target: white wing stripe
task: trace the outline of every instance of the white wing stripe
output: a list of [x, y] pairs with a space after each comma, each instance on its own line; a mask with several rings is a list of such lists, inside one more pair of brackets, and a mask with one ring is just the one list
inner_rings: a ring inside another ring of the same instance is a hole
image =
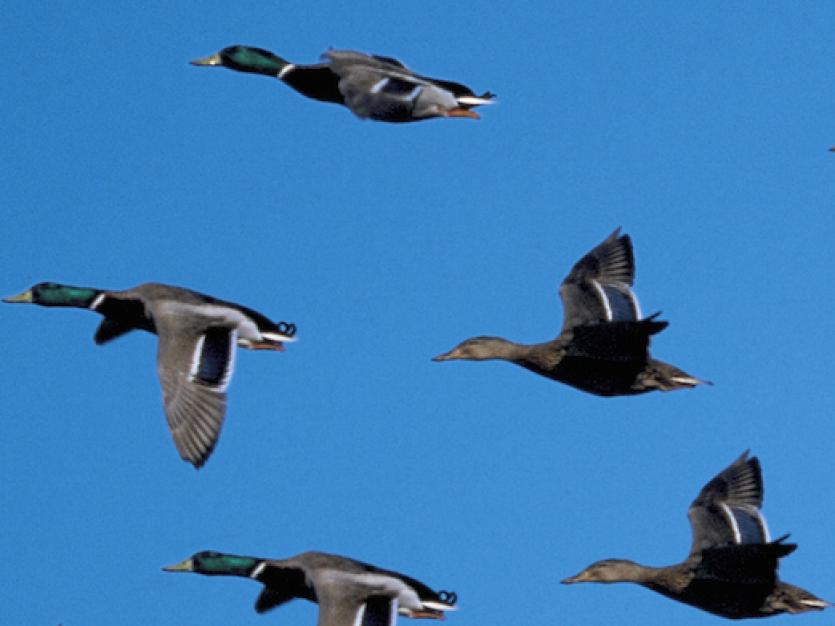
[[[218, 393], [224, 393], [229, 385], [234, 369], [236, 356], [237, 338], [237, 331], [233, 328], [229, 333], [229, 338], [228, 359], [225, 365], [223, 375], [218, 384], [209, 388]], [[187, 378], [188, 382], [194, 382], [199, 372], [202, 359], [202, 352], [205, 341], [205, 334], [199, 337], [195, 345], [195, 349], [192, 358], [191, 366]]]
[[765, 544], [766, 543], [770, 543], [771, 539], [770, 533], [768, 528], [767, 523], [763, 515], [759, 510], [755, 509], [755, 515], [763, 534]]
[[390, 612], [387, 626], [395, 626], [397, 621], [398, 611], [398, 598], [396, 597], [391, 599], [390, 606]]
[[222, 379], [216, 389], [220, 393], [224, 393], [228, 386], [234, 370], [237, 350], [237, 332], [234, 328], [229, 334], [229, 346], [228, 359]]
[[418, 84], [411, 92], [405, 96], [404, 100], [412, 100], [418, 97], [423, 90], [423, 86], [419, 85]]
[[193, 382], [199, 370], [203, 346], [205, 341], [205, 335], [200, 335], [195, 345], [195, 348], [192, 357], [191, 365], [188, 376], [188, 381]]
[[739, 527], [734, 515], [729, 506], [724, 502], [719, 502], [719, 504], [733, 533], [735, 543], [739, 544], [741, 541], [741, 535]]
[[625, 286], [634, 306], [635, 314], [636, 319], [639, 320], [643, 317], [641, 308], [637, 297], [635, 293], [626, 285]]
[[365, 612], [366, 608], [366, 604], [364, 602], [359, 608], [353, 622], [353, 626], [361, 626], [362, 622]]
[[608, 298], [599, 282], [595, 280], [591, 280], [590, 283], [594, 288], [598, 295], [600, 302], [603, 306], [605, 311], [605, 317], [606, 321], [612, 321], [613, 318], [612, 311]]
[[378, 93], [387, 86], [390, 81], [390, 78], [386, 77], [374, 84], [370, 89], [370, 93], [374, 94]]

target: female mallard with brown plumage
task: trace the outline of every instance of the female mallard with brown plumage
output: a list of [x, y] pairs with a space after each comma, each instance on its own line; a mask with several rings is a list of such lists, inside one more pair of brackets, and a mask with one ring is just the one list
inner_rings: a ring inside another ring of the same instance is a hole
[[463, 342], [450, 351], [435, 357], [435, 361], [462, 360], [506, 360], [526, 368], [536, 373], [593, 394], [604, 396], [634, 395], [654, 390], [668, 391], [707, 383], [670, 364], [653, 358], [649, 354], [650, 337], [664, 329], [669, 323], [657, 319], [658, 313], [643, 319], [637, 298], [631, 289], [634, 281], [634, 258], [629, 235], [620, 235], [618, 229], [576, 263], [559, 288], [564, 310], [562, 330], [556, 339], [543, 343], [530, 345], [518, 344], [499, 337], [474, 337]]
[[688, 513], [692, 531], [692, 543], [689, 556], [682, 563], [666, 567], [648, 567], [626, 560], [610, 559], [596, 562], [578, 574], [563, 580], [565, 584], [588, 582], [633, 582], [674, 599], [726, 618], [738, 619], [822, 610], [831, 604], [796, 586], [780, 581], [777, 575], [779, 559], [793, 552], [797, 545], [784, 543], [788, 534], [772, 541], [760, 509], [763, 499], [763, 486], [760, 464], [756, 457], [748, 459], [746, 451], [736, 461], [706, 484], [690, 507]]

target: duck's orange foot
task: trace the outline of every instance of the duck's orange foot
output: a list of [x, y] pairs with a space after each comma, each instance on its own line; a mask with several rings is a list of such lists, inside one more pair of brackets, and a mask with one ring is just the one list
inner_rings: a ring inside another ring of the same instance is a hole
[[426, 610], [412, 610], [408, 611], [407, 616], [413, 619], [430, 619], [445, 620], [444, 612], [428, 609]]
[[475, 112], [465, 108], [455, 108], [447, 111], [446, 116], [449, 117], [463, 117], [473, 119], [480, 119], [480, 115]]
[[263, 350], [284, 351], [285, 349], [284, 345], [279, 342], [251, 342], [246, 348], [253, 350]]

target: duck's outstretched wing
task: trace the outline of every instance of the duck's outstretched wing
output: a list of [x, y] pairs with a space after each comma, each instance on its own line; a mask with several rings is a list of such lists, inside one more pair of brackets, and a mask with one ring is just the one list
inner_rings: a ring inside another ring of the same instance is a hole
[[364, 599], [356, 594], [348, 593], [337, 587], [329, 585], [325, 588], [317, 587], [317, 599], [319, 606], [318, 626], [394, 626], [396, 619], [397, 603], [395, 598], [382, 598]]
[[737, 460], [706, 484], [691, 505], [688, 512], [693, 538], [690, 555], [700, 553], [707, 549], [738, 544], [768, 544], [770, 540], [766, 522], [759, 510], [763, 500], [763, 485], [760, 465], [757, 457], [747, 458], [747, 450]]
[[234, 370], [237, 333], [233, 328], [223, 327], [197, 328], [192, 320], [181, 320], [175, 316], [156, 320], [159, 343], [157, 364], [163, 395], [165, 414], [176, 446], [182, 458], [199, 468], [212, 452], [219, 436], [226, 409], [226, 390]]
[[399, 68], [403, 70], [409, 71], [405, 64], [399, 60], [393, 57], [382, 55], [372, 54], [370, 57], [380, 62], [384, 67], [386, 66]]
[[637, 298], [631, 289], [634, 279], [634, 259], [630, 236], [621, 234], [619, 227], [605, 240], [589, 252], [575, 264], [560, 286], [560, 294], [564, 309], [563, 332], [578, 326], [613, 321], [638, 321], [642, 316]]
[[[427, 90], [439, 91], [429, 83], [418, 78], [404, 69], [394, 69], [386, 70], [370, 65], [350, 65], [332, 61], [331, 70], [339, 76], [339, 89], [344, 98], [345, 104], [354, 114], [363, 119], [410, 120], [417, 101]], [[449, 107], [455, 107], [455, 100], [449, 95]]]
[[328, 60], [330, 70], [339, 78], [338, 87], [344, 98], [345, 105], [360, 118], [368, 118], [392, 122], [406, 122], [439, 115], [478, 117], [469, 111], [472, 107], [492, 102], [492, 94], [477, 96], [467, 87], [458, 83], [434, 79], [417, 75], [396, 59], [388, 57], [367, 55], [354, 51], [330, 50], [322, 56]]
[[779, 559], [796, 550], [796, 544], [783, 543], [788, 534], [772, 542], [763, 543], [736, 544], [704, 549], [700, 554], [695, 573], [701, 581], [710, 580], [719, 582], [759, 586], [771, 590], [776, 580]]
[[[457, 100], [459, 106], [465, 108], [494, 103], [496, 95], [488, 91], [479, 96], [469, 87], [459, 82], [425, 76], [412, 72], [400, 61], [392, 57], [377, 55], [370, 55], [373, 59], [379, 62], [378, 69], [400, 78], [411, 84], [431, 85], [451, 93]], [[401, 90], [406, 87], [402, 85]]]
[[566, 349], [570, 356], [591, 359], [601, 359], [609, 362], [646, 360], [651, 336], [660, 332], [669, 324], [665, 321], [657, 321], [657, 314], [639, 321], [615, 321], [611, 323], [575, 326], [572, 330], [572, 339]]

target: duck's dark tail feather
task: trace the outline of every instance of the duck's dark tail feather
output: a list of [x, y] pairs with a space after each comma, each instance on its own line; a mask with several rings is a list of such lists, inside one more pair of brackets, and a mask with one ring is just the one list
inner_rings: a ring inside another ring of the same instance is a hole
[[642, 328], [646, 329], [646, 335], [654, 335], [665, 329], [669, 324], [669, 322], [662, 320], [656, 320], [661, 315], [661, 311], [656, 311], [656, 312], [648, 316], [641, 320], [634, 323]]
[[712, 382], [697, 378], [670, 364], [656, 359], [650, 359], [645, 369], [637, 378], [634, 387], [645, 390], [654, 389], [665, 391], [669, 391], [684, 388], [691, 388], [703, 384], [713, 386]]
[[776, 613], [788, 612], [792, 614], [810, 611], [820, 611], [833, 606], [833, 604], [815, 596], [809, 592], [799, 587], [783, 582], [779, 582], [772, 594], [766, 600], [764, 607], [771, 612]]

